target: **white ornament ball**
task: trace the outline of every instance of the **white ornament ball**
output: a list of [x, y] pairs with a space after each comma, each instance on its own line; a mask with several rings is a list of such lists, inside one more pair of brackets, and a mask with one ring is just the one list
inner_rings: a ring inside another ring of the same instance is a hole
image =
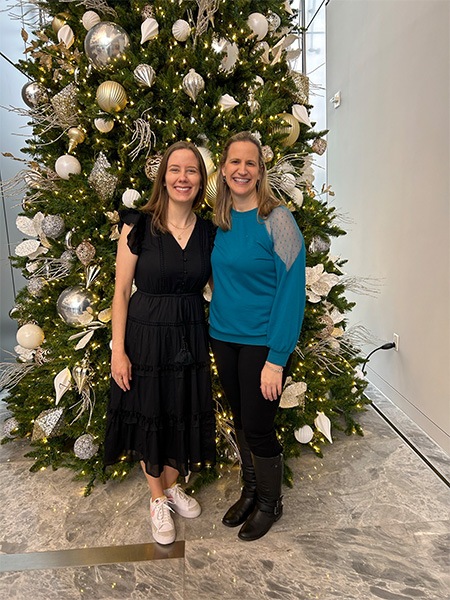
[[88, 11], [83, 14], [82, 21], [82, 23], [86, 30], [90, 31], [89, 30], [101, 21], [100, 16], [94, 11]]
[[135, 208], [136, 204], [140, 199], [141, 195], [137, 190], [133, 189], [129, 189], [127, 188], [125, 192], [122, 195], [122, 201], [125, 206], [129, 208]]
[[114, 122], [115, 121], [102, 118], [98, 118], [94, 119], [94, 124], [98, 131], [102, 132], [103, 133], [107, 133], [111, 131], [114, 126]]
[[41, 345], [44, 341], [45, 337], [43, 330], [36, 324], [28, 323], [19, 328], [16, 335], [17, 342], [23, 347], [29, 349], [35, 349]]
[[255, 34], [258, 41], [262, 40], [266, 35], [268, 31], [269, 24], [266, 18], [263, 14], [259, 13], [253, 13], [249, 15], [247, 22], [248, 25], [254, 34]]
[[172, 33], [176, 40], [182, 42], [186, 41], [190, 35], [191, 29], [189, 24], [184, 20], [180, 19], [175, 22], [172, 27]]
[[77, 158], [68, 154], [66, 154], [61, 156], [56, 160], [55, 165], [55, 170], [58, 175], [63, 179], [68, 180], [71, 175], [77, 175], [81, 173], [81, 165]]
[[85, 434], [76, 439], [74, 446], [74, 454], [79, 458], [83, 460], [87, 460], [93, 457], [97, 453], [99, 446], [95, 441], [93, 436], [90, 434]]
[[312, 439], [314, 434], [312, 428], [308, 425], [304, 425], [304, 426], [298, 429], [294, 432], [294, 435], [297, 441], [301, 443], [305, 444], [309, 443]]

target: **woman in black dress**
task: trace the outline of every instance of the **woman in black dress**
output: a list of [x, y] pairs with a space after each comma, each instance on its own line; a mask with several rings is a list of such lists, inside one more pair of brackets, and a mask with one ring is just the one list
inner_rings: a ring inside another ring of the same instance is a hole
[[[187, 142], [177, 142], [167, 150], [161, 162], [149, 202], [139, 211], [125, 211], [121, 214], [123, 226], [118, 245], [112, 324], [111, 398], [108, 407], [105, 446], [105, 464], [110, 466], [125, 456], [140, 461], [151, 492], [150, 510], [153, 537], [160, 544], [169, 544], [175, 540], [176, 534], [171, 512], [190, 518], [198, 516], [202, 510], [195, 499], [186, 495], [177, 482], [178, 475], [186, 476], [189, 472], [213, 465], [215, 460], [215, 419], [211, 388], [208, 337], [202, 292], [211, 275], [210, 258], [214, 233], [213, 225], [192, 212], [204, 199], [207, 177], [203, 159], [195, 146]], [[132, 296], [133, 278], [138, 289]]]

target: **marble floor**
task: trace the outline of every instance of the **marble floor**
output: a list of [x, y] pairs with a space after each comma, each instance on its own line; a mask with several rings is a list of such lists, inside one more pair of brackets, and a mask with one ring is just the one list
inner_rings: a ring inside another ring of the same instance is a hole
[[[0, 446], [0, 598], [23, 600], [127, 599], [178, 600], [263, 600], [319, 599], [324, 600], [450, 600], [450, 459], [424, 433], [372, 388], [368, 391], [375, 404], [362, 416], [365, 438], [337, 435], [320, 460], [307, 450], [292, 466], [295, 474], [295, 488], [284, 490], [285, 515], [262, 540], [250, 543], [238, 541], [235, 530], [221, 526], [221, 516], [238, 493], [238, 471], [231, 470], [215, 483], [201, 490], [197, 496], [204, 509], [199, 518], [188, 521], [176, 516], [177, 542], [165, 547], [152, 543], [148, 518], [148, 495], [144, 481], [137, 469], [122, 483], [99, 484], [87, 499], [82, 496], [80, 483], [71, 480], [72, 473], [65, 470], [29, 473], [30, 460], [23, 457], [28, 447], [21, 441]], [[0, 410], [0, 422], [7, 415]]]

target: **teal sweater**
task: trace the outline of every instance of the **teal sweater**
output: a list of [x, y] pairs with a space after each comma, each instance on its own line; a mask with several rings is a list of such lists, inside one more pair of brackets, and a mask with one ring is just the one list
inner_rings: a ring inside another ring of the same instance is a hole
[[257, 217], [257, 209], [244, 212], [231, 211], [232, 227], [229, 231], [217, 230], [212, 257], [214, 287], [210, 309], [210, 334], [213, 339], [241, 344], [269, 346], [268, 361], [284, 366], [297, 343], [302, 323], [305, 304], [305, 249], [302, 235], [290, 211], [284, 205], [274, 209], [266, 220]]

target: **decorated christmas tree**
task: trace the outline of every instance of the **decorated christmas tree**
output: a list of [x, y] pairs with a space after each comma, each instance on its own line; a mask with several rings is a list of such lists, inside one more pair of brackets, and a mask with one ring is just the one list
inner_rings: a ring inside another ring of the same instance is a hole
[[[29, 281], [19, 294], [10, 315], [18, 322], [16, 361], [3, 364], [0, 379], [11, 415], [4, 425], [4, 441], [29, 438], [34, 469], [67, 467], [86, 480], [86, 494], [95, 482], [124, 477], [133, 466], [124, 461], [105, 471], [101, 458], [110, 375], [110, 317], [120, 208], [141, 206], [148, 198], [163, 151], [176, 140], [190, 140], [199, 147], [209, 174], [206, 204], [200, 210], [208, 218], [214, 209], [216, 168], [224, 143], [231, 134], [247, 129], [261, 140], [273, 190], [285, 200], [302, 230], [307, 248], [307, 307], [291, 375], [284, 389], [278, 420], [278, 432], [287, 459], [298, 455], [306, 445], [321, 456], [322, 446], [332, 441], [332, 429], [362, 433], [355, 416], [364, 408], [364, 380], [358, 376], [359, 352], [356, 333], [346, 328], [346, 315], [353, 305], [344, 296], [350, 282], [342, 272], [343, 262], [330, 254], [331, 238], [345, 234], [330, 203], [331, 189], [314, 189], [314, 156], [326, 151], [325, 132], [315, 131], [310, 118], [309, 78], [294, 69], [298, 55], [298, 18], [289, 1], [205, 0], [33, 0], [28, 3], [29, 29], [22, 34], [27, 46], [24, 59], [16, 66], [30, 78], [21, 91], [26, 108], [16, 109], [30, 120], [33, 134], [23, 151], [28, 156], [18, 176], [4, 187], [4, 191], [23, 189], [23, 209], [16, 226], [27, 238], [15, 248], [13, 262]], [[213, 364], [213, 382], [217, 408], [218, 466], [196, 482], [216, 476], [222, 467], [235, 459], [231, 416], [221, 391]]]

